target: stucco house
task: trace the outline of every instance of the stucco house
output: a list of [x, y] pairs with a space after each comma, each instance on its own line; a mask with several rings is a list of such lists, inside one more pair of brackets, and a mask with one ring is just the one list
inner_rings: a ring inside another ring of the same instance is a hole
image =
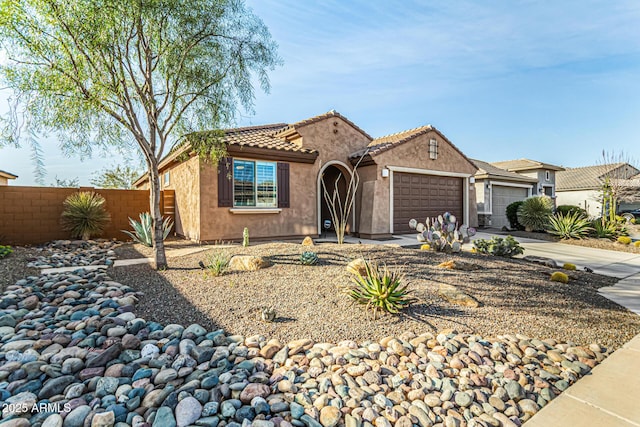
[[[163, 188], [175, 190], [175, 227], [177, 234], [196, 241], [237, 240], [241, 238], [244, 227], [248, 227], [252, 239], [298, 238], [306, 235], [317, 236], [323, 231], [323, 222], [331, 217], [321, 189], [323, 180], [331, 190], [338, 174], [349, 177], [357, 161], [360, 183], [355, 193], [355, 205], [347, 231], [363, 238], [390, 238], [392, 234], [411, 233], [408, 223], [411, 218], [423, 220], [428, 216], [436, 216], [446, 211], [456, 214], [462, 224], [477, 225], [475, 193], [471, 180], [476, 171], [475, 165], [433, 126], [425, 126], [375, 139], [341, 114], [332, 111], [293, 124], [282, 123], [225, 130], [223, 135], [228, 155], [216, 165], [208, 164], [194, 154], [190, 141], [199, 138], [208, 138], [207, 132], [191, 134], [160, 163]], [[148, 187], [148, 179], [144, 177], [135, 182], [138, 189]]]
[[8, 172], [1, 170], [0, 171], [0, 185], [7, 185], [9, 184], [9, 180], [12, 180], [18, 178], [18, 176]]
[[520, 159], [488, 163], [480, 160], [473, 160], [479, 170], [475, 175], [475, 186], [477, 201], [477, 207], [480, 226], [501, 228], [510, 225], [506, 216], [506, 207], [513, 202], [520, 201], [533, 195], [546, 195], [555, 200], [556, 194], [556, 173], [565, 169], [564, 168], [530, 159]]
[[626, 196], [631, 196], [620, 201], [618, 210], [630, 210], [640, 208], [640, 170], [628, 163], [613, 163], [609, 164], [574, 168], [567, 168], [557, 174], [557, 184], [556, 191], [558, 205], [577, 205], [586, 210], [591, 217], [602, 217], [602, 186], [608, 176], [623, 188]]

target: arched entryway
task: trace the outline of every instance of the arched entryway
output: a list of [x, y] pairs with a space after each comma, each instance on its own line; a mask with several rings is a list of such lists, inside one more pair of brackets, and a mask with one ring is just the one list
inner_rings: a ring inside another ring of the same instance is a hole
[[[351, 168], [342, 162], [338, 161], [331, 161], [324, 164], [319, 173], [317, 190], [318, 198], [318, 234], [322, 235], [326, 230], [323, 225], [326, 219], [331, 221], [330, 233], [335, 230], [329, 207], [324, 194], [323, 183], [330, 197], [333, 196], [337, 181], [338, 192], [342, 206], [345, 206], [347, 194], [347, 187], [351, 180]], [[347, 229], [347, 233], [351, 232], [354, 223], [355, 213], [355, 206], [353, 206], [349, 218]], [[355, 192], [351, 190], [351, 195]]]

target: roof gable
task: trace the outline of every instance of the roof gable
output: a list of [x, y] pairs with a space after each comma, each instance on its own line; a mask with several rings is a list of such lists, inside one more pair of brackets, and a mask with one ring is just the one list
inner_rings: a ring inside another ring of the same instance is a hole
[[3, 170], [0, 170], [0, 177], [2, 177], [8, 179], [14, 179], [18, 178], [18, 176], [11, 173], [7, 172]]
[[282, 129], [274, 133], [274, 136], [286, 139], [292, 139], [300, 137], [300, 134], [296, 130], [306, 126], [307, 126], [332, 117], [340, 118], [356, 130], [365, 136], [365, 137], [370, 140], [374, 139], [370, 135], [344, 116], [334, 110], [332, 110], [326, 113], [306, 119], [297, 122], [286, 126]]
[[483, 161], [475, 159], [469, 159], [475, 164], [479, 171], [475, 175], [476, 179], [503, 179], [513, 181], [532, 183], [536, 183], [537, 179], [528, 177], [524, 175], [508, 171]]
[[562, 167], [534, 160], [522, 158], [522, 159], [502, 161], [496, 162], [491, 162], [491, 164], [498, 167], [508, 171], [514, 172], [531, 170], [542, 169], [561, 171], [565, 169]]

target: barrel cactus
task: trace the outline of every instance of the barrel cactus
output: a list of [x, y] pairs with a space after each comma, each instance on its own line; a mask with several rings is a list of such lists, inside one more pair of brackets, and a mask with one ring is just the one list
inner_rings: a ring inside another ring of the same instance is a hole
[[433, 250], [440, 252], [454, 253], [462, 251], [462, 243], [468, 243], [471, 237], [476, 233], [475, 229], [464, 225], [458, 227], [456, 216], [447, 212], [435, 218], [427, 218], [423, 224], [412, 218], [409, 223], [409, 227], [418, 231], [417, 240], [422, 243], [428, 243]]
[[306, 265], [314, 265], [318, 263], [318, 256], [316, 252], [310, 251], [306, 251], [301, 254], [300, 259], [301, 264]]

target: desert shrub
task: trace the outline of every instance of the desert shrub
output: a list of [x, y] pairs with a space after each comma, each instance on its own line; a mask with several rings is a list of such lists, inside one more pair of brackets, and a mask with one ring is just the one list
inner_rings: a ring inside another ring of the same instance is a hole
[[10, 247], [12, 246], [4, 245], [0, 245], [0, 259], [5, 257], [12, 253], [13, 251], [14, 250]]
[[626, 236], [620, 236], [617, 238], [617, 242], [624, 245], [628, 245], [631, 244], [632, 240], [630, 237]]
[[494, 236], [490, 240], [478, 239], [474, 241], [474, 246], [475, 252], [510, 258], [516, 255], [522, 254], [525, 250], [520, 245], [512, 236], [508, 236], [505, 238]]
[[526, 231], [542, 231], [546, 229], [552, 212], [553, 205], [551, 199], [546, 196], [533, 196], [524, 200], [522, 204], [518, 209], [517, 214], [518, 221], [523, 227], [524, 225]]
[[[129, 222], [134, 231], [133, 232], [122, 230], [121, 231], [130, 236], [134, 241], [149, 247], [153, 247], [153, 232], [151, 215], [147, 212], [139, 214], [140, 222], [136, 221], [129, 217]], [[173, 225], [171, 218], [167, 217], [162, 221], [163, 233], [163, 241], [168, 235]]]
[[570, 263], [564, 263], [562, 267], [562, 268], [566, 270], [570, 270], [572, 271], [576, 270], [576, 266], [574, 264]]
[[521, 201], [517, 201], [510, 204], [506, 207], [506, 215], [510, 225], [510, 228], [514, 230], [524, 230], [524, 228], [518, 221], [517, 213], [519, 208], [523, 202]]
[[301, 264], [306, 265], [315, 265], [318, 263], [319, 259], [317, 253], [312, 251], [306, 251], [301, 253], [300, 260]]
[[105, 207], [105, 198], [96, 192], [77, 192], [68, 196], [63, 202], [64, 208], [61, 218], [62, 228], [71, 232], [72, 238], [80, 238], [86, 241], [93, 236], [98, 236], [103, 232], [104, 228], [110, 220], [110, 216]]
[[549, 225], [547, 229], [549, 233], [557, 236], [563, 239], [581, 239], [586, 236], [592, 231], [591, 222], [578, 211], [574, 211], [566, 214], [558, 213], [549, 218]]
[[389, 270], [386, 266], [381, 267], [370, 261], [365, 261], [365, 274], [361, 274], [357, 271], [352, 278], [352, 284], [346, 291], [349, 297], [359, 304], [365, 304], [373, 313], [373, 318], [375, 319], [378, 311], [381, 311], [396, 314], [409, 305], [414, 300], [409, 296], [411, 292], [408, 288], [408, 284], [403, 285], [404, 275], [396, 271]]
[[592, 222], [593, 234], [595, 237], [602, 238], [606, 238], [611, 240], [615, 240], [618, 236], [624, 236], [628, 235], [628, 232], [625, 221], [624, 219], [612, 221], [606, 219], [598, 218]]
[[550, 278], [551, 281], [558, 282], [566, 284], [569, 282], [569, 278], [567, 274], [558, 271], [553, 273], [552, 274]]
[[229, 265], [231, 257], [226, 251], [221, 250], [213, 251], [207, 255], [206, 260], [203, 264], [205, 270], [205, 274], [211, 275], [216, 277], [221, 276], [227, 273], [229, 269]]
[[565, 216], [569, 214], [576, 213], [580, 214], [580, 216], [584, 217], [588, 217], [586, 210], [578, 206], [572, 205], [559, 205], [556, 209], [556, 214], [562, 214]]

